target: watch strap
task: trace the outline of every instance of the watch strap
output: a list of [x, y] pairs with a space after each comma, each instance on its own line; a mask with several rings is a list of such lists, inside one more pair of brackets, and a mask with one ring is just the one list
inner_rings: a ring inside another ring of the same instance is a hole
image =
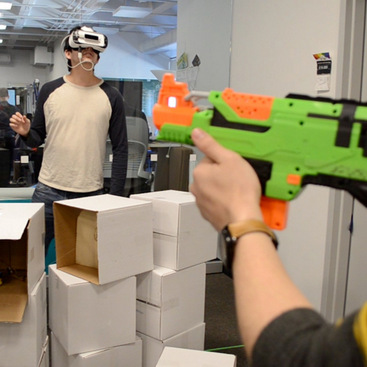
[[242, 236], [249, 233], [256, 232], [261, 232], [267, 234], [271, 239], [276, 249], [278, 245], [277, 237], [274, 232], [263, 222], [259, 220], [251, 219], [252, 220], [241, 221], [232, 223], [227, 226], [229, 232], [232, 237], [233, 238], [237, 239]]

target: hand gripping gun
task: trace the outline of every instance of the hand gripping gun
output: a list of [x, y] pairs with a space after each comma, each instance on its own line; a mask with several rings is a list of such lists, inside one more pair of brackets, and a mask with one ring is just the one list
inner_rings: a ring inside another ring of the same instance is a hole
[[[173, 74], [165, 74], [162, 83], [157, 103], [153, 108], [153, 120], [159, 132], [157, 139], [192, 145], [191, 132], [196, 127], [203, 129], [222, 145], [244, 157], [254, 168], [261, 182], [263, 195], [261, 204], [264, 220], [271, 228], [280, 230], [286, 227], [288, 202], [296, 197], [307, 183], [345, 190], [367, 207], [367, 105], [350, 100], [334, 100], [320, 97], [314, 98], [301, 95], [290, 95], [285, 98], [279, 98], [239, 93], [228, 88], [222, 91], [200, 92], [190, 92], [185, 83], [175, 81]], [[195, 104], [199, 98], [207, 98], [213, 107], [202, 109]]]

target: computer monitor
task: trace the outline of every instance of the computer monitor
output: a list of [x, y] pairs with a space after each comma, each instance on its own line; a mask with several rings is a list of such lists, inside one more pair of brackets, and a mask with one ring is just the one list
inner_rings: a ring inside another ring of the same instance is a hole
[[8, 94], [9, 96], [8, 103], [14, 106], [16, 105], [16, 93], [15, 89], [8, 89]]

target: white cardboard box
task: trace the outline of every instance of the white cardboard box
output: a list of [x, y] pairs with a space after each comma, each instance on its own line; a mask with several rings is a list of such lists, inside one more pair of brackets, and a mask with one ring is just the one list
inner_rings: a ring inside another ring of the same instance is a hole
[[172, 190], [168, 190], [132, 195], [130, 197], [135, 199], [153, 202], [153, 226], [154, 264], [171, 269], [178, 270], [211, 260], [216, 258], [217, 254], [217, 241], [218, 235], [214, 228], [202, 217], [195, 201], [195, 197], [191, 193], [187, 192]]
[[137, 334], [143, 339], [143, 367], [155, 367], [161, 355], [163, 350], [166, 346], [199, 350], [203, 350], [205, 341], [205, 323], [203, 323], [198, 325], [193, 328], [165, 340], [164, 341], [155, 339], [143, 334], [139, 333]]
[[159, 360], [156, 367], [169, 367], [173, 366], [182, 367], [236, 367], [236, 356], [234, 355], [222, 353], [201, 351], [195, 350], [186, 349], [170, 347], [165, 347]]
[[40, 359], [38, 366], [39, 367], [49, 367], [50, 363], [50, 348], [49, 337], [47, 334], [46, 338], [45, 342], [44, 342]]
[[0, 323], [0, 367], [31, 367], [38, 366], [43, 351], [44, 343], [47, 337], [47, 312], [46, 289], [46, 276], [44, 272], [39, 281], [29, 296], [28, 304], [25, 310], [22, 323]]
[[116, 367], [120, 366], [133, 367], [142, 367], [142, 342], [141, 338], [137, 337], [134, 343], [127, 344], [110, 348], [104, 349], [68, 356], [62, 346], [53, 333], [51, 333], [51, 341], [52, 350], [51, 354], [52, 358], [52, 367]]
[[137, 277], [137, 331], [157, 339], [163, 340], [180, 333], [197, 325], [204, 322], [205, 302], [206, 265], [203, 263], [198, 265], [178, 271], [173, 270], [161, 267], [156, 267], [153, 271], [142, 274]]
[[98, 195], [77, 199], [65, 200], [54, 202], [56, 259], [58, 268], [73, 275], [80, 277], [96, 284], [105, 284], [120, 279], [129, 277], [153, 269], [152, 207], [150, 203], [112, 195]]
[[28, 296], [37, 284], [41, 277], [45, 268], [44, 239], [45, 226], [44, 221], [44, 205], [36, 203], [0, 203], [0, 270], [6, 275], [6, 268], [10, 267], [15, 272], [15, 276], [10, 277], [9, 280], [4, 278], [4, 282], [0, 289], [0, 322], [21, 322], [28, 300]]
[[68, 355], [77, 354], [135, 342], [136, 332], [136, 277], [127, 278], [103, 285], [97, 285], [59, 270], [53, 265], [49, 265], [49, 326], [60, 342]]

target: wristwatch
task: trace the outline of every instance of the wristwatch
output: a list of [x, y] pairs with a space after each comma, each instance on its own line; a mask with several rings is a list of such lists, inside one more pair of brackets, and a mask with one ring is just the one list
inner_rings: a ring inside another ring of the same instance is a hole
[[262, 232], [268, 235], [271, 239], [276, 249], [278, 245], [277, 238], [273, 231], [263, 222], [259, 220], [247, 220], [245, 221], [237, 222], [229, 224], [223, 229], [221, 233], [220, 250], [221, 259], [223, 263], [225, 273], [231, 277], [232, 277], [232, 265], [234, 257], [235, 249], [237, 242], [238, 238], [246, 234], [256, 232]]

